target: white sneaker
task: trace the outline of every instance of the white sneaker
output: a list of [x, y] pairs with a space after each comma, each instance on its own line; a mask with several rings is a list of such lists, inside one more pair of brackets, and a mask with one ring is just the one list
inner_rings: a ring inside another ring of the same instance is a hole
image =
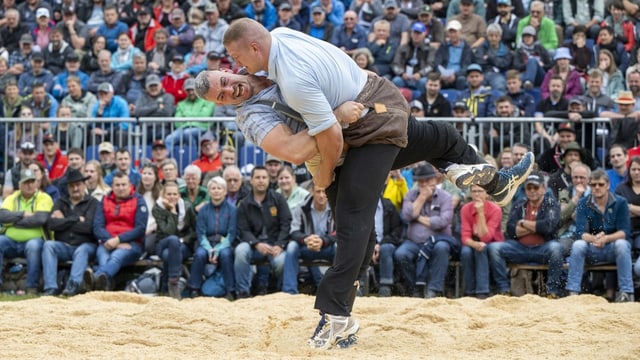
[[359, 329], [359, 324], [351, 317], [325, 314], [321, 318], [313, 336], [309, 339], [308, 343], [312, 348], [323, 349], [328, 349], [334, 346], [344, 348], [354, 344], [357, 340], [356, 334]]

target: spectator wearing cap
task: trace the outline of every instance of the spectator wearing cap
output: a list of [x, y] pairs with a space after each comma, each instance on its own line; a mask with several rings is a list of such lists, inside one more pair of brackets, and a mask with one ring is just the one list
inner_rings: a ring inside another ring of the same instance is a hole
[[74, 52], [74, 50], [63, 38], [63, 31], [57, 27], [52, 29], [49, 35], [49, 45], [42, 50], [42, 52], [45, 59], [46, 68], [51, 71], [54, 76], [57, 75], [65, 69], [65, 59], [69, 54]]
[[99, 85], [103, 83], [110, 83], [116, 95], [124, 95], [126, 92], [125, 84], [123, 80], [124, 73], [116, 71], [112, 68], [111, 63], [112, 54], [109, 50], [103, 49], [98, 54], [98, 62], [99, 70], [90, 74], [90, 78], [87, 86], [87, 90], [97, 95]]
[[66, 55], [64, 65], [65, 69], [54, 77], [54, 84], [51, 93], [57, 100], [61, 100], [69, 94], [68, 84], [67, 83], [70, 76], [76, 76], [80, 81], [81, 90], [86, 91], [89, 80], [89, 76], [80, 70], [80, 57], [73, 51], [71, 51]]
[[[91, 118], [123, 118], [128, 119], [130, 116], [129, 108], [125, 99], [118, 95], [115, 95], [113, 86], [109, 83], [104, 82], [98, 86], [98, 101], [94, 107], [91, 114]], [[109, 121], [107, 122], [98, 122], [91, 124], [91, 141], [96, 141], [94, 137], [98, 137], [97, 141], [100, 142], [104, 139], [113, 140], [118, 139], [118, 145], [122, 145], [126, 144], [126, 132], [129, 128], [129, 122], [117, 122]]]
[[[59, 104], [57, 100], [50, 94], [46, 90], [45, 84], [35, 82], [31, 88], [31, 93], [24, 97], [22, 103], [23, 107], [29, 107], [32, 111], [32, 116], [38, 118], [55, 118]], [[48, 124], [44, 123], [42, 126], [49, 125], [52, 130], [55, 129], [55, 123]]]
[[[495, 2], [489, 2], [487, 5], [487, 19], [488, 17], [487, 25], [494, 23], [502, 28], [502, 41], [509, 49], [514, 50], [516, 49], [516, 40], [517, 28], [520, 16], [524, 15], [524, 8], [521, 0], [498, 0]], [[493, 16], [488, 15], [491, 12]]]
[[10, 259], [16, 257], [25, 257], [27, 261], [27, 269], [26, 292], [33, 295], [37, 294], [40, 285], [42, 248], [44, 239], [48, 238], [44, 226], [53, 206], [52, 198], [43, 191], [38, 191], [35, 174], [32, 170], [26, 169], [20, 171], [19, 184], [19, 190], [5, 198], [0, 209], [0, 221], [5, 229], [4, 234], [0, 236], [0, 259]]
[[604, 83], [604, 93], [610, 97], [616, 97], [620, 91], [625, 90], [624, 85], [624, 81], [622, 73], [617, 67], [613, 54], [608, 50], [603, 48], [599, 52], [596, 67], [602, 71]]
[[605, 19], [605, 1], [601, 0], [594, 1], [592, 0], [575, 0], [571, 1], [563, 1], [562, 12], [565, 25], [564, 38], [572, 38], [573, 30], [576, 26], [581, 25], [586, 27], [589, 38], [595, 40], [598, 36], [600, 24]]
[[439, 46], [443, 43], [444, 39], [444, 27], [441, 21], [433, 16], [432, 6], [427, 4], [419, 7], [417, 14], [418, 21], [424, 24], [427, 30], [427, 36], [425, 41], [428, 41], [430, 46], [437, 50]]
[[568, 100], [577, 95], [582, 95], [583, 89], [581, 82], [581, 77], [577, 70], [576, 70], [570, 66], [570, 61], [572, 58], [568, 48], [562, 47], [557, 49], [554, 58], [555, 65], [552, 66], [547, 72], [541, 85], [541, 94], [543, 99], [548, 98], [549, 96], [549, 80], [555, 76], [559, 76], [564, 80], [565, 84], [563, 96]]
[[618, 143], [623, 145], [627, 148], [635, 147], [636, 135], [639, 129], [638, 124], [635, 120], [640, 115], [640, 111], [634, 111], [634, 108], [636, 101], [631, 91], [621, 91], [615, 101], [617, 105], [617, 111], [605, 111], [600, 113], [600, 117], [605, 117], [611, 119], [611, 127], [609, 135], [609, 143], [611, 144]]
[[[178, 103], [175, 116], [177, 118], [196, 118], [201, 119], [213, 116], [216, 105], [197, 96], [195, 92], [195, 79], [190, 78], [184, 81], [184, 91], [188, 94], [186, 98]], [[180, 147], [197, 145], [199, 138], [209, 129], [209, 123], [202, 121], [197, 121], [178, 121], [174, 123], [174, 131], [165, 138], [165, 143], [172, 154], [174, 146], [179, 145]]]
[[155, 46], [151, 51], [147, 52], [147, 61], [149, 69], [155, 73], [163, 75], [170, 69], [170, 63], [176, 52], [168, 43], [169, 35], [168, 30], [161, 28], [154, 33]]
[[475, 117], [490, 117], [495, 115], [495, 101], [499, 95], [499, 92], [483, 85], [484, 79], [483, 68], [477, 64], [472, 64], [467, 67], [466, 73], [467, 75], [467, 89], [461, 91], [457, 99], [466, 103], [471, 114]]
[[[410, 38], [409, 34], [411, 30], [411, 20], [405, 15], [401, 13], [396, 0], [385, 0], [383, 6], [383, 14], [374, 18], [371, 22], [373, 27], [377, 21], [384, 19], [390, 23], [390, 39], [400, 46], [408, 43]], [[369, 35], [369, 41], [371, 41], [375, 38], [375, 34], [372, 31]]]
[[562, 190], [566, 190], [571, 184], [571, 169], [574, 163], [585, 163], [585, 153], [583, 148], [575, 141], [572, 141], [565, 144], [562, 152], [557, 160], [561, 166], [560, 169], [554, 171], [549, 178], [548, 186], [554, 196], [558, 199], [559, 193]]
[[106, 49], [113, 53], [117, 50], [118, 46], [117, 39], [119, 34], [124, 32], [128, 34], [129, 28], [126, 23], [119, 21], [117, 7], [114, 5], [106, 5], [103, 7], [104, 19], [104, 24], [100, 25], [97, 30], [96, 35], [104, 36], [106, 40]]
[[28, 166], [35, 161], [36, 153], [36, 148], [33, 142], [26, 141], [19, 144], [19, 150], [17, 154], [17, 162], [14, 166], [7, 170], [5, 174], [2, 194], [2, 198], [6, 200], [13, 191], [19, 188], [20, 175], [22, 171], [28, 169]]
[[89, 35], [88, 28], [85, 22], [79, 19], [77, 14], [79, 10], [86, 12], [87, 10], [85, 4], [79, 4], [76, 0], [75, 4], [63, 4], [60, 9], [62, 19], [57, 23], [56, 27], [62, 31], [63, 35], [63, 40], [69, 44], [74, 50], [84, 50], [86, 45], [88, 44]]
[[184, 82], [189, 78], [191, 78], [186, 71], [185, 61], [183, 56], [177, 53], [173, 57], [170, 64], [171, 71], [162, 77], [162, 87], [165, 91], [173, 96], [175, 100], [175, 105], [176, 103], [185, 99], [187, 95], [184, 89]]
[[40, 52], [34, 52], [31, 56], [30, 62], [31, 64], [31, 69], [22, 73], [19, 77], [18, 83], [21, 95], [26, 96], [32, 92], [33, 85], [37, 83], [43, 84], [48, 94], [51, 90], [53, 85], [53, 75], [49, 70], [45, 68], [45, 62], [43, 54]]
[[273, 27], [268, 30], [272, 30], [278, 27], [285, 27], [289, 28], [293, 30], [302, 31], [304, 27], [296, 19], [294, 15], [292, 9], [292, 5], [287, 1], [283, 1], [278, 7], [277, 20]]
[[502, 28], [496, 24], [490, 24], [486, 30], [486, 40], [479, 46], [474, 49], [474, 61], [483, 68], [485, 79], [485, 83], [493, 89], [503, 93], [506, 91], [506, 83], [505, 74], [512, 66], [513, 59], [512, 52], [509, 48], [502, 40]]
[[151, 159], [146, 160], [143, 164], [142, 167], [147, 163], [151, 163], [156, 165], [158, 170], [158, 177], [161, 181], [165, 178], [163, 177], [161, 164], [168, 158], [168, 152], [166, 144], [163, 140], [158, 139], [153, 141], [151, 145]]
[[20, 36], [19, 47], [20, 48], [10, 53], [8, 65], [9, 66], [8, 73], [18, 77], [23, 73], [31, 71], [31, 57], [34, 53], [33, 48], [33, 37], [27, 33]]
[[[401, 217], [408, 225], [406, 238], [394, 253], [394, 263], [400, 269], [406, 282], [408, 293], [416, 297], [425, 297], [432, 298], [438, 296], [443, 296], [444, 280], [446, 274], [450, 256], [458, 256], [460, 249], [460, 241], [452, 237], [453, 204], [451, 195], [445, 191], [437, 187], [437, 175], [431, 164], [419, 165], [414, 171], [413, 179], [416, 186], [405, 195], [402, 206]], [[429, 250], [425, 258], [418, 254], [426, 244]], [[426, 280], [427, 270], [430, 274], [428, 286]]]
[[191, 48], [195, 34], [194, 28], [185, 21], [185, 14], [183, 10], [179, 8], [176, 8], [171, 11], [171, 25], [167, 28], [168, 34], [169, 32], [168, 44], [175, 49], [177, 53], [184, 56], [188, 53]]
[[423, 117], [425, 116], [423, 103], [416, 99], [417, 100], [412, 100], [409, 104], [411, 115], [417, 118]]
[[202, 136], [200, 140], [200, 157], [192, 163], [201, 169], [203, 177], [208, 172], [215, 172], [222, 168], [222, 164], [218, 150], [219, 144], [216, 135], [209, 131]]
[[391, 80], [393, 73], [391, 69], [392, 64], [399, 45], [399, 44], [390, 39], [390, 23], [385, 19], [378, 21], [373, 25], [373, 30], [374, 38], [367, 43], [367, 47], [374, 58], [374, 65], [379, 75]]
[[[247, 16], [243, 9], [241, 5], [237, 4], [231, 0], [219, 0], [216, 1], [221, 18], [225, 20], [228, 24], [237, 19], [247, 17]], [[308, 16], [308, 10], [307, 13]]]
[[326, 19], [326, 15], [322, 8], [318, 6], [311, 9], [312, 16], [311, 20], [307, 26], [304, 30], [304, 32], [315, 38], [329, 42], [333, 35], [333, 31], [335, 30], [335, 25], [330, 22]]
[[269, 177], [269, 187], [274, 190], [278, 190], [278, 175], [283, 167], [284, 165], [282, 160], [274, 156], [269, 154], [265, 161], [265, 166], [267, 170]]
[[441, 84], [440, 75], [436, 72], [430, 72], [426, 77], [425, 90], [419, 99], [423, 106], [424, 112], [424, 116], [431, 117], [452, 117], [451, 104], [440, 92], [442, 87]]
[[199, 25], [195, 31], [199, 35], [203, 36], [205, 41], [205, 47], [203, 51], [207, 53], [211, 51], [215, 51], [220, 53], [224, 53], [224, 46], [222, 42], [223, 36], [229, 25], [225, 20], [220, 18], [218, 7], [215, 3], [209, 3], [205, 8], [206, 21]]
[[111, 60], [113, 70], [119, 72], [127, 71], [132, 69], [133, 59], [136, 54], [141, 53], [141, 50], [136, 47], [132, 45], [130, 37], [128, 32], [126, 33], [120, 33], [117, 38], [118, 45], [117, 50], [113, 52]]
[[539, 0], [535, 0], [531, 2], [529, 15], [522, 18], [518, 23], [516, 39], [518, 45], [521, 41], [524, 28], [529, 25], [533, 27], [536, 31], [538, 42], [548, 51], [554, 51], [559, 46], [559, 42], [556, 30], [556, 25], [553, 19], [548, 18], [545, 14], [544, 6], [544, 2]]
[[[138, 23], [139, 19], [138, 15], [144, 10], [149, 10], [147, 14], [152, 15], [152, 10], [146, 5], [150, 2], [147, 0], [133, 0], [129, 2], [121, 7], [119, 11], [120, 20], [127, 24], [128, 27], [130, 28], [134, 26]], [[145, 51], [142, 48], [141, 51]]]
[[315, 0], [309, 4], [311, 9], [318, 7], [322, 9], [326, 16], [325, 15], [326, 20], [333, 24], [336, 28], [343, 24], [344, 20], [345, 7], [343, 1], [333, 0]]
[[446, 17], [447, 23], [456, 16], [462, 13], [462, 9], [464, 5], [468, 5], [472, 6], [471, 11], [475, 14], [479, 16], [484, 19], [486, 12], [484, 1], [480, 0], [451, 0], [447, 7]]
[[244, 11], [247, 17], [255, 20], [262, 24], [267, 29], [271, 28], [276, 22], [277, 18], [277, 14], [275, 6], [270, 1], [264, 0], [252, 0], [244, 7]]
[[[474, 0], [460, 0], [460, 12], [457, 14], [449, 18], [449, 21], [454, 20], [458, 20], [462, 26], [461, 27], [461, 36], [470, 47], [474, 49], [483, 44], [486, 38], [486, 22], [483, 15], [474, 14]], [[484, 3], [480, 6], [484, 7]]]
[[84, 272], [88, 271], [89, 262], [95, 257], [97, 242], [92, 230], [95, 212], [100, 202], [89, 194], [85, 182], [89, 178], [82, 174], [80, 170], [74, 169], [69, 172], [66, 185], [69, 196], [60, 198], [55, 201], [47, 222], [48, 229], [52, 231], [55, 241], [44, 242], [42, 255], [44, 288], [45, 295], [56, 295], [61, 291], [58, 287], [58, 261], [72, 261], [70, 276], [61, 295], [72, 296], [80, 292]]
[[44, 135], [42, 140], [43, 144], [43, 153], [37, 154], [36, 160], [42, 164], [47, 169], [49, 180], [55, 180], [61, 177], [65, 174], [68, 164], [68, 158], [62, 154], [56, 139], [52, 134], [49, 133]]
[[194, 38], [193, 46], [191, 50], [187, 55], [185, 59], [186, 72], [191, 76], [195, 76], [202, 71], [207, 69], [207, 52], [205, 52], [205, 38], [201, 35], [197, 34]]
[[529, 25], [524, 27], [521, 33], [521, 40], [518, 44], [513, 59], [513, 68], [521, 72], [523, 85], [525, 89], [529, 90], [535, 87], [539, 87], [544, 79], [546, 73], [553, 65], [551, 56], [545, 47], [536, 40], [536, 29]]
[[448, 37], [448, 41], [444, 42], [437, 50], [434, 61], [434, 69], [439, 69], [443, 88], [453, 88], [461, 90], [466, 88], [466, 68], [471, 64], [473, 55], [471, 48], [461, 37], [460, 30], [462, 27], [458, 20], [451, 20], [446, 27]]
[[49, 42], [49, 35], [55, 25], [51, 18], [51, 12], [50, 8], [46, 7], [38, 7], [35, 13], [36, 19], [36, 25], [31, 32], [31, 33], [34, 38], [34, 49], [42, 51], [48, 46]]
[[510, 282], [506, 265], [507, 262], [520, 264], [532, 262], [549, 265], [548, 275], [546, 284], [550, 298], [556, 298], [561, 295], [562, 285], [563, 248], [557, 239], [557, 233], [560, 223], [560, 204], [552, 194], [546, 191], [544, 176], [539, 171], [534, 171], [527, 178], [524, 183], [526, 198], [514, 204], [510, 212], [505, 235], [506, 241], [495, 245], [489, 248], [489, 257], [493, 267], [493, 275], [497, 285], [497, 292], [501, 294], [508, 294], [510, 290]]
[[357, 13], [350, 10], [344, 13], [344, 21], [342, 25], [337, 26], [334, 30], [331, 43], [338, 47], [350, 55], [352, 56], [355, 50], [365, 47], [367, 42], [367, 33], [364, 28], [357, 24]]
[[424, 40], [426, 36], [426, 26], [420, 22], [416, 22], [412, 25], [411, 32], [410, 41], [406, 44], [400, 46], [397, 51], [392, 64], [392, 70], [395, 75], [392, 80], [395, 85], [401, 88], [407, 88], [413, 92], [413, 98], [417, 98], [423, 90], [427, 81], [426, 75], [433, 69], [433, 59], [435, 55], [433, 51]]
[[[143, 92], [141, 97], [136, 100], [133, 116], [138, 117], [173, 117], [175, 110], [175, 100], [173, 95], [164, 90], [158, 74], [151, 74], [147, 76], [145, 83], [146, 91]], [[170, 123], [155, 124], [147, 124], [147, 137], [148, 141], [159, 138], [168, 132]]]
[[98, 153], [100, 165], [102, 169], [103, 177], [105, 177], [117, 169], [115, 162], [115, 148], [111, 142], [106, 141], [99, 144], [98, 149]]
[[14, 52], [20, 50], [20, 42], [24, 34], [28, 34], [30, 29], [28, 25], [21, 21], [21, 17], [19, 11], [14, 8], [10, 8], [5, 11], [4, 16], [6, 22], [4, 26], [0, 26], [0, 37], [3, 41], [3, 45], [7, 50], [10, 55]]
[[153, 18], [153, 12], [149, 6], [145, 5], [138, 7], [136, 14], [136, 20], [130, 28], [130, 36], [133, 41], [134, 46], [144, 52], [150, 52], [155, 46], [155, 38], [154, 36], [156, 31], [161, 28], [156, 19]]
[[27, 26], [30, 30], [34, 29], [37, 25], [37, 18], [38, 20], [37, 11], [38, 9], [43, 8], [47, 9], [50, 13], [51, 9], [50, 5], [47, 1], [39, 0], [33, 0], [31, 1], [25, 1], [19, 4], [16, 8], [20, 15], [20, 21]]

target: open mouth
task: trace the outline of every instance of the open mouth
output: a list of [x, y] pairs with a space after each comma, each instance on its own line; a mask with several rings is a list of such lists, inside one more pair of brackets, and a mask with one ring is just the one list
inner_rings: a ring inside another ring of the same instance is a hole
[[243, 85], [241, 84], [240, 84], [236, 86], [234, 90], [234, 96], [235, 98], [239, 98], [244, 94], [245, 90]]

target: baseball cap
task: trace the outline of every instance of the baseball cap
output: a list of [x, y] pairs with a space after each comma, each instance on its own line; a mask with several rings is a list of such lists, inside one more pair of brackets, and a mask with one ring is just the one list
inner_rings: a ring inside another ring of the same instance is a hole
[[282, 2], [284, 3], [281, 3], [278, 9], [281, 10], [292, 10], [292, 8], [291, 4], [287, 2]]
[[51, 142], [55, 143], [56, 141], [56, 140], [52, 134], [48, 133], [47, 133], [43, 135], [42, 140], [43, 143]]
[[213, 141], [217, 141], [217, 137], [211, 132], [209, 131], [203, 135], [200, 139], [200, 143], [201, 145], [206, 142]]
[[147, 76], [145, 80], [145, 86], [147, 87], [153, 85], [161, 85], [161, 81], [158, 75], [155, 74], [151, 74]]
[[110, 83], [106, 82], [102, 82], [98, 87], [97, 91], [100, 92], [113, 93], [114, 91], [113, 87]]
[[412, 31], [423, 33], [426, 31], [426, 26], [421, 22], [415, 22], [412, 26]]
[[468, 74], [471, 72], [476, 71], [482, 73], [482, 68], [479, 64], [475, 64], [475, 63], [469, 65], [466, 70], [466, 74]]
[[575, 133], [575, 128], [572, 122], [564, 122], [559, 124], [557, 132], [565, 131], [568, 131], [574, 133]]
[[450, 20], [447, 25], [446, 28], [446, 30], [453, 30], [460, 31], [462, 27], [460, 22], [457, 20]]
[[171, 19], [180, 18], [184, 18], [185, 16], [185, 15], [184, 11], [180, 8], [174, 8], [171, 13]]
[[39, 51], [34, 51], [31, 56], [31, 60], [36, 61], [44, 61], [44, 55]]
[[426, 4], [428, 5], [423, 5], [419, 10], [418, 15], [429, 14], [431, 14], [431, 9], [430, 5]]
[[113, 153], [114, 151], [114, 145], [109, 142], [101, 142], [98, 148], [99, 152], [100, 153], [104, 152]]
[[466, 110], [468, 109], [467, 104], [463, 101], [457, 101], [453, 104], [452, 109], [462, 109]]
[[184, 56], [178, 53], [177, 53], [175, 54], [174, 54], [171, 60], [175, 62], [176, 61], [180, 62], [184, 62]]
[[152, 144], [151, 148], [153, 149], [151, 150], [158, 148], [167, 148], [166, 145], [163, 140], [155, 140]]
[[223, 54], [220, 53], [215, 51], [210, 51], [207, 55], [207, 59], [212, 60], [218, 60], [223, 58]]
[[150, 7], [148, 6], [141, 6], [138, 11], [137, 13], [138, 15], [143, 14], [151, 15], [153, 13]]
[[187, 78], [189, 79], [186, 79], [183, 86], [184, 90], [195, 90], [195, 79], [191, 78]]
[[62, 13], [65, 14], [75, 14], [75, 9], [73, 5], [69, 4], [64, 4], [62, 8]]
[[397, 4], [396, 0], [387, 0], [386, 2], [385, 0], [384, 7], [385, 9], [394, 8], [398, 8], [398, 4]]
[[79, 62], [80, 60], [80, 58], [78, 54], [74, 51], [73, 51], [69, 53], [68, 53], [64, 60], [67, 62]]
[[36, 11], [36, 18], [39, 18], [43, 16], [50, 17], [50, 13], [48, 9], [46, 8], [38, 8]]
[[218, 8], [216, 4], [214, 3], [209, 3], [205, 8], [205, 13], [209, 13], [218, 12]]
[[529, 25], [528, 25], [524, 27], [522, 33], [523, 36], [526, 35], [536, 36], [537, 33], [535, 28], [533, 26]]
[[317, 6], [312, 9], [312, 14], [321, 13], [325, 12], [324, 11], [321, 6]]
[[30, 34], [26, 33], [22, 35], [21, 36], [19, 42], [22, 43], [34, 44], [33, 43], [34, 41], [32, 36]]
[[19, 183], [21, 184], [24, 182], [31, 180], [36, 180], [36, 177], [34, 172], [30, 169], [25, 169], [20, 171], [20, 178]]
[[27, 140], [27, 142], [23, 142], [20, 147], [21, 150], [24, 151], [31, 151], [31, 152], [35, 151], [35, 146], [32, 142], [28, 142]]
[[425, 110], [424, 109], [422, 102], [418, 100], [414, 100], [409, 103], [409, 107], [412, 108], [410, 109], [417, 108], [421, 110]]
[[274, 156], [269, 154], [266, 159], [265, 163], [275, 162], [282, 163], [282, 160]]
[[576, 104], [583, 105], [584, 103], [584, 101], [581, 96], [578, 95], [571, 98], [568, 103], [569, 105]]
[[465, 4], [470, 5], [468, 4], [473, 4], [473, 0], [460, 0], [460, 4]]
[[536, 171], [530, 174], [525, 181], [525, 186], [531, 184], [538, 186], [540, 186], [544, 184], [544, 178], [540, 172]]
[[511, 6], [511, 0], [497, 0], [497, 5], [502, 5]]

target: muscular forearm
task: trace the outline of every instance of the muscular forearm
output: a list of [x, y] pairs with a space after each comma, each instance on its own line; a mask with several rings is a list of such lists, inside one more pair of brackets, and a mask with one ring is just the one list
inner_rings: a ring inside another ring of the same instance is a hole
[[319, 171], [325, 178], [331, 178], [336, 165], [339, 159], [343, 149], [343, 144], [342, 130], [340, 125], [337, 121], [332, 127], [320, 133], [315, 136], [322, 161], [321, 160]]
[[260, 145], [266, 152], [291, 163], [298, 164], [310, 159], [319, 151], [317, 145], [316, 139], [308, 134], [308, 130], [293, 134], [290, 128], [284, 125], [279, 125], [266, 135]]

